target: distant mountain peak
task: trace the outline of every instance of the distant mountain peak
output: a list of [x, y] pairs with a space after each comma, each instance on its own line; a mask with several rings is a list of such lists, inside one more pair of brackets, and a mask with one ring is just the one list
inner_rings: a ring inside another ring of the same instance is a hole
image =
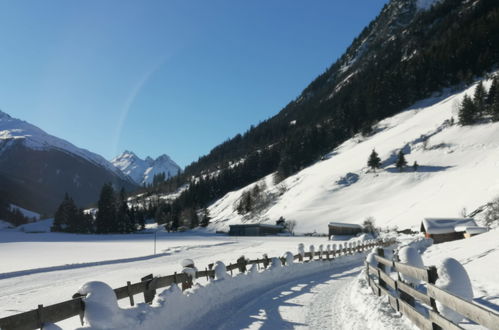
[[148, 155], [144, 160], [139, 157], [132, 151], [125, 150], [122, 154], [114, 158], [111, 163], [131, 178], [137, 183], [141, 185], [144, 184], [151, 184], [155, 174], [165, 173], [166, 179], [175, 175], [180, 171], [180, 167], [167, 155], [163, 154], [154, 159]]

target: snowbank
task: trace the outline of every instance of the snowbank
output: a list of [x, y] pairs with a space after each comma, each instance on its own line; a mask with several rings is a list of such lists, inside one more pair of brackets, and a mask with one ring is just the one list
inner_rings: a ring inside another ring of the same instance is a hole
[[[456, 260], [452, 258], [445, 258], [437, 267], [438, 279], [435, 284], [438, 287], [454, 294], [464, 299], [469, 300], [473, 300], [473, 291], [470, 279], [464, 267]], [[449, 308], [448, 308], [437, 301], [437, 307], [439, 312], [448, 319], [456, 323], [460, 322], [463, 318], [463, 316]]]
[[[415, 267], [424, 268], [424, 264], [421, 256], [415, 248], [406, 246], [401, 248], [398, 252], [398, 256], [401, 263], [407, 264]], [[400, 275], [402, 279], [406, 282], [413, 284], [415, 286], [420, 285], [421, 281], [417, 279], [407, 275], [401, 274]]]
[[258, 272], [254, 267], [250, 272], [232, 277], [227, 274], [225, 266], [222, 262], [217, 262], [215, 266], [216, 279], [204, 285], [197, 283], [192, 288], [182, 292], [175, 284], [159, 293], [155, 298], [152, 305], [140, 304], [134, 307], [125, 309], [118, 307], [114, 294], [107, 284], [100, 282], [90, 282], [83, 285], [79, 292], [88, 296], [84, 298], [86, 306], [85, 320], [87, 329], [197, 329], [202, 323], [204, 328], [209, 328], [210, 318], [217, 317], [213, 310], [229, 311], [234, 307], [230, 304], [235, 300], [246, 296], [250, 299], [258, 297], [261, 293], [277, 285], [305, 276], [325, 271], [362, 259], [363, 254], [337, 259], [333, 262], [315, 261], [307, 263], [297, 263], [281, 266], [278, 259], [272, 261], [268, 270]]

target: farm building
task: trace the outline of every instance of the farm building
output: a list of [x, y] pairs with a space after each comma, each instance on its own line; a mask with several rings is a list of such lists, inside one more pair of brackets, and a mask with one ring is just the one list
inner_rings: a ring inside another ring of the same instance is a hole
[[328, 224], [329, 230], [329, 238], [333, 235], [355, 235], [362, 232], [364, 228], [360, 225], [356, 224], [345, 223], [331, 222]]
[[425, 218], [421, 224], [421, 232], [425, 233], [425, 237], [434, 239], [434, 243], [440, 243], [470, 237], [487, 231], [486, 227], [478, 227], [473, 218]]
[[230, 225], [229, 235], [234, 236], [258, 236], [275, 235], [284, 231], [284, 227], [280, 225], [260, 224], [241, 224], [239, 225]]

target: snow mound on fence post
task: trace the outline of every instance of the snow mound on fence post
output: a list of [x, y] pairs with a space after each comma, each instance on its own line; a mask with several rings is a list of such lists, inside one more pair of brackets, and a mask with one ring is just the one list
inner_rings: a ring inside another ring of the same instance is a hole
[[289, 266], [293, 264], [294, 260], [294, 255], [290, 252], [289, 251], [285, 253], [283, 257], [285, 258], [286, 266]]
[[[406, 246], [399, 249], [398, 255], [400, 262], [412, 266], [420, 268], [424, 268], [424, 264], [421, 256], [415, 248]], [[403, 280], [414, 285], [415, 286], [420, 285], [421, 281], [417, 279], [407, 275], [401, 273], [400, 275]]]
[[214, 268], [215, 278], [217, 280], [222, 280], [228, 277], [229, 277], [229, 274], [227, 272], [227, 271], [226, 267], [224, 263], [220, 261], [217, 261], [215, 264]]
[[302, 258], [304, 258], [305, 252], [304, 248], [304, 244], [303, 243], [299, 243], [298, 248], [298, 254], [301, 255]]
[[[438, 279], [434, 285], [456, 295], [466, 300], [473, 300], [473, 291], [470, 279], [464, 267], [456, 259], [450, 258], [445, 258], [437, 267]], [[437, 308], [440, 313], [441, 314], [448, 319], [456, 323], [460, 322], [463, 318], [463, 316], [449, 308], [441, 304], [437, 300]]]
[[112, 288], [104, 282], [93, 281], [86, 283], [79, 288], [78, 294], [82, 295], [85, 303], [85, 312], [84, 317], [86, 322], [94, 328], [99, 329], [119, 328], [126, 327], [133, 323], [135, 319], [131, 319], [124, 309], [119, 308], [116, 297], [116, 295]]

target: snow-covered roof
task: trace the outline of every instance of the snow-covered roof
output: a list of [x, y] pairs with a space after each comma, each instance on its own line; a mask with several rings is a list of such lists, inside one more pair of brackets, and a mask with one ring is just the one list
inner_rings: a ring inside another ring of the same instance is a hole
[[361, 225], [348, 223], [330, 222], [329, 221], [329, 226], [341, 227], [345, 227], [358, 229], [362, 229], [363, 227]]
[[241, 224], [229, 225], [229, 227], [263, 227], [270, 228], [281, 229], [284, 227], [280, 225], [276, 225], [257, 223], [253, 223], [251, 224]]
[[484, 233], [488, 231], [488, 229], [487, 227], [473, 226], [466, 226], [465, 230], [466, 232], [467, 233], [473, 235]]
[[468, 226], [477, 226], [473, 218], [424, 218], [423, 221], [423, 225], [426, 232], [430, 234], [443, 234], [457, 232], [461, 231], [465, 231]]

